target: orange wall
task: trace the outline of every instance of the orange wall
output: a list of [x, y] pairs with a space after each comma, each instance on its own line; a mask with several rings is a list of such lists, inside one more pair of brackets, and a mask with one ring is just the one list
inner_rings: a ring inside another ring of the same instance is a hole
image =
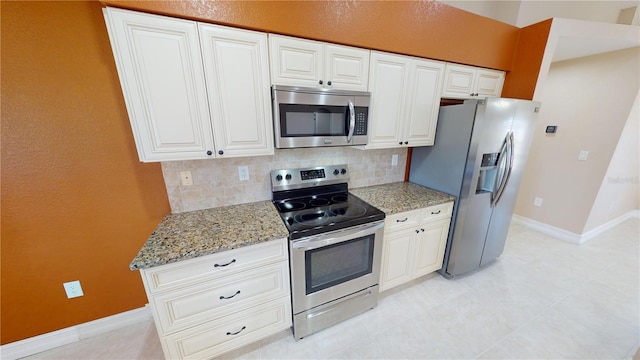
[[433, 1], [215, 1], [211, 0], [193, 1], [173, 1], [101, 0], [104, 4], [246, 28], [362, 47], [510, 71], [517, 43], [519, 28], [486, 18]]
[[520, 32], [518, 44], [514, 57], [512, 70], [505, 79], [502, 96], [507, 97], [532, 100], [533, 97], [546, 45], [552, 22], [552, 18], [551, 19], [523, 28]]
[[[141, 164], [138, 160], [99, 3], [91, 1], [67, 2], [13, 2], [1, 1], [2, 15], [2, 145], [1, 344], [8, 343], [143, 306], [147, 302], [138, 273], [128, 270], [129, 263], [163, 216], [170, 211], [159, 164]], [[104, 3], [273, 32], [498, 69], [509, 70], [513, 64], [513, 56], [523, 43], [518, 44], [519, 29], [437, 3], [421, 1], [399, 2], [278, 2], [194, 1], [154, 2], [108, 0]], [[61, 283], [80, 279], [86, 296], [67, 300]], [[535, 87], [535, 80], [525, 76], [510, 84], [513, 89]], [[536, 61], [531, 61], [517, 72], [526, 72]]]
[[[128, 270], [128, 265], [163, 216], [170, 211], [159, 164], [141, 164], [138, 160], [99, 2], [13, 2], [1, 1], [2, 118], [1, 139], [2, 152], [1, 303], [1, 344], [12, 342], [144, 306], [147, 302], [139, 272]], [[61, 283], [80, 279], [86, 296], [67, 300]]]

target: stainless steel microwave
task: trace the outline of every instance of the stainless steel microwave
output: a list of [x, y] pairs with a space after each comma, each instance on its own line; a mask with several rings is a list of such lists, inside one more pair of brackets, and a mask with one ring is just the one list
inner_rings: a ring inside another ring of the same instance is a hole
[[276, 148], [286, 148], [367, 145], [368, 139], [370, 93], [366, 92], [341, 90], [308, 88], [274, 85], [272, 91], [275, 144]]

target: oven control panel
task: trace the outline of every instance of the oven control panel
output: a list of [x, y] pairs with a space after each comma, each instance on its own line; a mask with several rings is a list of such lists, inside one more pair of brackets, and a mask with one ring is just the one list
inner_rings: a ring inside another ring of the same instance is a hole
[[348, 182], [349, 178], [348, 166], [346, 165], [338, 165], [315, 167], [291, 169], [271, 170], [271, 179], [272, 191], [279, 191], [311, 187], [323, 185], [328, 185]]

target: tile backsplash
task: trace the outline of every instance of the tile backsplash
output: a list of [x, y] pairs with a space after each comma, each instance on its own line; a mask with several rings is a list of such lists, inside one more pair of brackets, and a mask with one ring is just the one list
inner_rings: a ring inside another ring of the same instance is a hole
[[[354, 188], [403, 181], [405, 172], [407, 148], [371, 150], [362, 150], [346, 147], [327, 147], [325, 148], [291, 149], [276, 149], [273, 156], [264, 156], [221, 159], [163, 162], [162, 169], [172, 212], [176, 213], [271, 199], [270, 170], [281, 169], [329, 165], [348, 164], [350, 172], [349, 188]], [[193, 185], [181, 186], [180, 171], [191, 171]], [[239, 181], [238, 166], [247, 166], [249, 170], [249, 181]], [[392, 155], [398, 155], [398, 166], [392, 166]]]

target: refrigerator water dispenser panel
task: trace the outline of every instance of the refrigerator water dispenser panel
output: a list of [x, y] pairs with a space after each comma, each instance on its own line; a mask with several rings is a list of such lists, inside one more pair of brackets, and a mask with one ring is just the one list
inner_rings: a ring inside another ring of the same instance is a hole
[[498, 161], [499, 155], [499, 153], [485, 153], [484, 155], [483, 153], [481, 167], [491, 167], [496, 166]]
[[496, 181], [497, 171], [498, 173], [497, 165], [499, 158], [499, 153], [486, 153], [482, 155], [481, 168], [479, 172], [478, 180], [475, 193], [478, 194], [487, 193], [491, 193], [496, 189], [494, 189]]

